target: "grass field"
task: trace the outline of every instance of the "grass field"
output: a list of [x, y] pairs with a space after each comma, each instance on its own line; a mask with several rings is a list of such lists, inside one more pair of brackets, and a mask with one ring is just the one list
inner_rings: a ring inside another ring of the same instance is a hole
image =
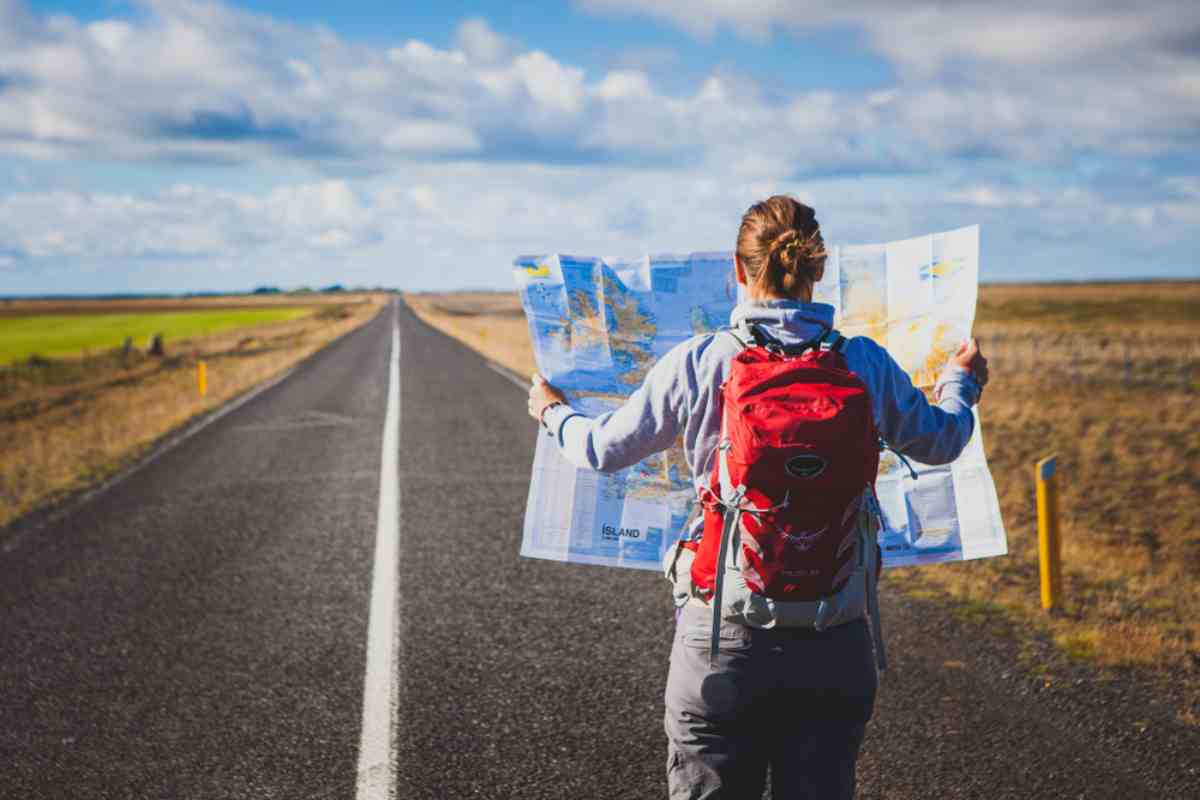
[[140, 296], [109, 298], [99, 297], [0, 298], [0, 317], [38, 315], [149, 312], [177, 310], [269, 308], [284, 306], [302, 306], [317, 307], [342, 305], [364, 295], [362, 293], [340, 292], [321, 293], [311, 292], [290, 293], [178, 296], [163, 297], [153, 296]]
[[131, 337], [135, 347], [146, 348], [151, 337], [160, 333], [168, 340], [193, 339], [235, 329], [291, 320], [314, 313], [314, 307], [236, 308], [193, 310], [160, 310], [141, 312], [51, 314], [41, 315], [0, 315], [0, 365], [32, 356], [49, 357], [74, 356], [121, 346], [127, 337]]
[[[28, 332], [27, 341], [39, 341], [36, 358], [23, 357], [0, 366], [0, 526], [60, 497], [103, 480], [132, 461], [165, 434], [199, 414], [284, 371], [314, 351], [372, 318], [388, 299], [386, 295], [338, 294], [297, 299], [244, 297], [99, 301], [9, 301], [0, 303], [0, 339], [8, 348], [7, 333], [15, 323]], [[165, 334], [166, 356], [153, 358], [141, 350], [111, 349], [137, 330]], [[208, 394], [198, 396], [195, 365], [202, 358], [207, 364]], [[71, 342], [63, 358], [46, 357], [46, 342]], [[95, 338], [81, 340], [89, 330]]]
[[[982, 287], [975, 330], [990, 361], [992, 378], [981, 407], [984, 437], [1009, 536], [1010, 556], [967, 563], [888, 571], [889, 580], [911, 592], [957, 598], [968, 607], [1007, 617], [1054, 640], [1066, 657], [1109, 666], [1135, 666], [1156, 671], [1187, 690], [1189, 700], [1180, 703], [1182, 717], [1196, 724], [1200, 686], [1200, 431], [1200, 283], [1152, 284], [1123, 285], [1001, 286]], [[503, 292], [450, 295], [412, 295], [405, 298], [423, 319], [523, 375], [535, 369], [527, 330], [517, 296]], [[1062, 485], [1066, 602], [1059, 614], [1046, 615], [1039, 606], [1033, 464], [1051, 451], [1059, 455]]]

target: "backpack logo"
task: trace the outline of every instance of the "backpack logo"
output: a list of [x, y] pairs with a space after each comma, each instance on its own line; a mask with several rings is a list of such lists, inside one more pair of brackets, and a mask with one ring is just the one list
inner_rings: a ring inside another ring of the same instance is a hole
[[804, 479], [810, 479], [818, 476], [826, 469], [827, 461], [820, 456], [811, 454], [802, 454], [789, 459], [785, 465], [785, 470], [794, 477]]
[[812, 530], [789, 529], [779, 528], [778, 532], [788, 544], [802, 551], [809, 550], [823, 538], [829, 530], [830, 526], [826, 525], [818, 529]]

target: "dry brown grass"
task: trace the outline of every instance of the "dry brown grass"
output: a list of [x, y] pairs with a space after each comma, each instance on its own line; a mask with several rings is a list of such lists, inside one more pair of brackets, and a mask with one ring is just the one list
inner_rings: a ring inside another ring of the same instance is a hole
[[1192, 280], [1179, 281], [1155, 281], [1112, 283], [1059, 283], [1037, 284], [1022, 283], [1004, 284], [986, 284], [982, 286], [978, 305], [982, 313], [987, 313], [988, 309], [1012, 301], [1031, 301], [1042, 302], [1048, 299], [1069, 303], [1095, 301], [1104, 303], [1143, 302], [1147, 300], [1172, 300], [1180, 298], [1195, 300], [1200, 298], [1200, 282]]
[[536, 369], [533, 352], [525, 316], [518, 297], [512, 292], [463, 292], [442, 294], [405, 294], [405, 302], [425, 321], [494, 361], [523, 376], [531, 375]]
[[[1067, 656], [1107, 665], [1130, 665], [1154, 669], [1195, 689], [1200, 682], [1200, 507], [1200, 404], [1196, 403], [1200, 367], [1200, 283], [1166, 284], [983, 287], [976, 329], [992, 364], [992, 380], [982, 406], [985, 440], [1009, 536], [1010, 556], [973, 562], [890, 572], [895, 583], [916, 591], [946, 594], [1008, 614], [1053, 637]], [[523, 375], [535, 369], [518, 297], [511, 294], [413, 295], [406, 299], [423, 319]], [[1038, 458], [1056, 451], [1061, 467], [1066, 599], [1062, 612], [1051, 616], [1040, 611], [1033, 467]]]
[[[124, 368], [115, 357], [67, 374], [66, 380], [47, 384], [33, 378], [5, 384], [0, 400], [0, 526], [67, 493], [95, 484], [134, 460], [160, 437], [200, 413], [222, 403], [276, 375], [337, 338], [367, 322], [384, 306], [385, 295], [342, 295], [329, 311], [285, 322], [240, 329], [191, 341], [168, 342], [168, 356], [161, 359], [139, 358]], [[208, 364], [208, 395], [203, 399], [198, 396], [195, 364], [203, 358]]]
[[[894, 573], [898, 582], [942, 591], [969, 602], [982, 602], [1048, 633], [1068, 658], [1111, 666], [1133, 666], [1158, 672], [1189, 696], [1184, 707], [1200, 700], [1200, 598], [1196, 593], [1200, 562], [1200, 408], [1200, 283], [985, 287], [981, 292], [977, 330], [989, 358], [993, 378], [982, 405], [985, 441], [1009, 537], [1009, 557]], [[1063, 609], [1050, 616], [1040, 609], [1033, 463], [1051, 452], [1059, 454], [1065, 589]]]

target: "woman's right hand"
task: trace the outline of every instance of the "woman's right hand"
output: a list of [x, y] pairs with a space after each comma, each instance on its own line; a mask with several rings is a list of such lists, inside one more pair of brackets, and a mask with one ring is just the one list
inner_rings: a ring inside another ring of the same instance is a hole
[[545, 410], [554, 403], [566, 403], [566, 398], [562, 391], [550, 384], [539, 374], [534, 373], [531, 377], [531, 387], [529, 391], [528, 406], [529, 415], [540, 423]]
[[981, 353], [978, 341], [975, 337], [963, 342], [950, 361], [966, 370], [975, 378], [981, 389], [987, 384], [989, 377], [987, 360]]

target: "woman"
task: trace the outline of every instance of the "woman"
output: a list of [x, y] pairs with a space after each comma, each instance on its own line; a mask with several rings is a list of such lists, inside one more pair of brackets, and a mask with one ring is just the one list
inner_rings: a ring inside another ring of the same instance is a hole
[[[729, 621], [720, 622], [720, 654], [714, 663], [708, 658], [713, 612], [693, 588], [686, 570], [679, 570], [675, 590], [681, 601], [665, 697], [670, 798], [761, 798], [769, 765], [774, 798], [853, 798], [856, 759], [874, 703], [877, 681], [867, 621], [863, 618], [819, 631], [812, 628], [758, 628]], [[556, 438], [564, 455], [576, 465], [609, 472], [627, 467], [683, 438], [687, 460], [698, 487], [707, 482], [706, 466], [720, 436], [721, 388], [742, 345], [733, 335], [700, 334], [669, 351], [649, 372], [644, 382], [619, 409], [591, 419], [571, 409], [563, 393], [535, 375], [528, 409]], [[736, 278], [748, 298], [734, 309], [730, 323], [741, 330], [753, 325], [784, 346], [808, 342], [833, 326], [834, 307], [812, 302], [813, 287], [824, 275], [825, 250], [814, 210], [787, 196], [774, 196], [749, 208], [741, 220], [734, 259]], [[973, 432], [972, 410], [989, 375], [975, 339], [963, 344], [941, 373], [932, 406], [887, 352], [868, 338], [849, 339], [841, 349], [848, 367], [866, 386], [877, 432], [896, 451], [930, 465], [950, 462], [960, 454]]]

